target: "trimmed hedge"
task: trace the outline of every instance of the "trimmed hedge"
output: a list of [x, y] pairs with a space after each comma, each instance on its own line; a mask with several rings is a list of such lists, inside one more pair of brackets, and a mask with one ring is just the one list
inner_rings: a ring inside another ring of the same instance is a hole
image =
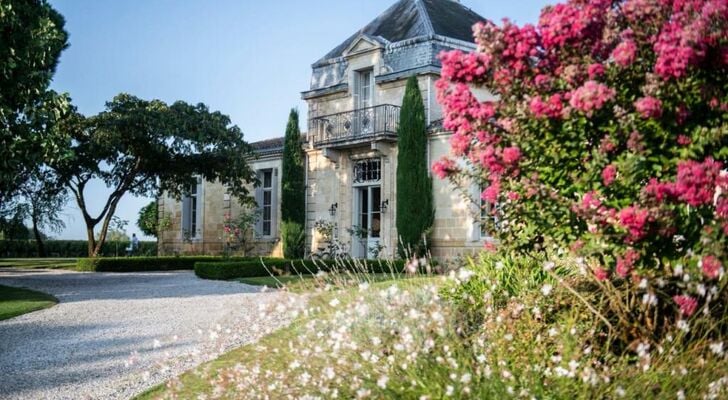
[[167, 257], [137, 257], [115, 258], [84, 258], [77, 260], [76, 269], [80, 271], [103, 272], [142, 272], [161, 271], [184, 270], [193, 270], [196, 263], [201, 262], [245, 262], [258, 261], [259, 257], [241, 257], [229, 258], [210, 256], [171, 256]]
[[209, 262], [197, 262], [194, 266], [195, 273], [199, 278], [217, 280], [226, 280], [238, 278], [269, 276], [271, 273], [275, 275], [300, 274], [314, 274], [320, 271], [347, 270], [360, 272], [377, 273], [403, 272], [405, 261], [401, 260], [298, 260], [272, 259], [254, 259], [256, 260]]
[[[71, 258], [88, 257], [87, 241], [81, 240], [47, 240], [43, 242], [45, 250], [48, 257], [65, 258]], [[37, 257], [37, 248], [34, 240], [0, 240], [0, 257], [5, 258], [33, 258]], [[157, 252], [157, 243], [146, 241], [140, 243], [140, 247], [137, 251], [137, 254], [147, 256], [154, 256]], [[101, 256], [106, 257], [114, 257], [117, 247], [116, 243], [107, 241], [102, 248]], [[119, 242], [118, 247], [118, 254], [121, 256], [125, 255], [125, 249], [129, 246], [129, 242]]]

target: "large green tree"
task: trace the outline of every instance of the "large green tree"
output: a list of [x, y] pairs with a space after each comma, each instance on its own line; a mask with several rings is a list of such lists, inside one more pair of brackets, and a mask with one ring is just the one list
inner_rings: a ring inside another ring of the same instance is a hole
[[[305, 155], [301, 143], [301, 134], [299, 128], [299, 117], [297, 109], [291, 109], [286, 129], [282, 167], [282, 199], [281, 206], [282, 222], [286, 229], [282, 229], [282, 236], [291, 236], [282, 238], [284, 254], [286, 258], [301, 258], [305, 247], [301, 245], [301, 233], [304, 229], [305, 219], [305, 174], [304, 165]], [[291, 223], [297, 225], [292, 227]]]
[[396, 206], [396, 225], [400, 241], [398, 249], [400, 256], [415, 255], [422, 255], [426, 250], [427, 241], [425, 239], [432, 225], [434, 217], [434, 211], [432, 193], [432, 181], [428, 171], [427, 158], [427, 139], [424, 104], [416, 75], [408, 79], [400, 114], [400, 123], [398, 129], [397, 187]]
[[63, 156], [63, 141], [52, 127], [53, 123], [69, 106], [68, 97], [48, 90], [53, 75], [61, 53], [67, 46], [68, 35], [64, 29], [65, 19], [44, 0], [1, 0], [0, 5], [0, 208], [13, 197], [23, 183], [44, 160]]
[[[79, 115], [65, 124], [73, 139], [68, 144], [73, 156], [69, 159], [64, 159], [53, 165], [56, 171], [72, 194], [82, 214], [87, 230], [89, 256], [95, 256], [100, 252], [118, 203], [127, 194], [152, 197], [163, 191], [180, 199], [199, 178], [224, 184], [233, 195], [245, 202], [251, 201], [247, 185], [257, 180], [246, 160], [252, 153], [239, 128], [231, 124], [229, 117], [218, 112], [211, 112], [204, 104], [192, 105], [179, 101], [170, 105], [158, 100], [147, 101], [127, 94], [120, 94], [106, 104], [106, 110], [95, 116], [88, 118]], [[86, 192], [89, 182], [100, 179], [112, 191], [102, 202], [100, 212], [92, 216]], [[94, 229], [101, 224], [97, 237]]]

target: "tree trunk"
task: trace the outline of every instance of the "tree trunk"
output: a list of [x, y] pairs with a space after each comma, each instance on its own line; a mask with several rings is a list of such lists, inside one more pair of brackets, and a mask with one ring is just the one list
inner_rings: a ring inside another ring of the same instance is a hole
[[100, 253], [106, 238], [111, 219], [113, 216], [120, 197], [111, 202], [111, 204], [105, 217], [99, 234], [99, 238], [96, 244], [94, 251], [94, 258]]
[[33, 231], [36, 243], [37, 251], [37, 255], [41, 258], [46, 257], [46, 254], [42, 237], [41, 233], [38, 228], [37, 224], [37, 220], [33, 217]]
[[86, 221], [87, 231], [87, 239], [88, 257], [95, 257], [95, 249], [96, 245], [94, 235], [94, 226], [93, 222], [89, 221]]

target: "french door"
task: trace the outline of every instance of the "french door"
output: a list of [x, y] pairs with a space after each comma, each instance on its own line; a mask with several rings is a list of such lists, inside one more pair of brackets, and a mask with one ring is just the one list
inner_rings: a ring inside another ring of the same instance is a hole
[[354, 134], [366, 134], [372, 132], [373, 124], [372, 112], [374, 79], [372, 70], [358, 71], [355, 77], [354, 104], [355, 109], [354, 116]]
[[353, 256], [359, 258], [376, 258], [379, 252], [380, 239], [381, 235], [381, 186], [377, 185], [375, 186], [365, 186], [355, 187], [354, 205], [355, 215], [355, 236], [352, 248], [354, 252]]

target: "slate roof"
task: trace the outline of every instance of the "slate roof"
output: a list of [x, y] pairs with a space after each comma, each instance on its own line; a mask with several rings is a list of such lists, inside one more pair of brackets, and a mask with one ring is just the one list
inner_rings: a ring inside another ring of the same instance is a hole
[[284, 145], [284, 137], [279, 137], [260, 141], [250, 143], [250, 145], [253, 149], [254, 153], [261, 155], [266, 155], [278, 153], [282, 153]]
[[380, 38], [392, 43], [420, 37], [424, 37], [437, 35], [473, 43], [472, 26], [477, 22], [486, 20], [484, 18], [459, 2], [454, 0], [400, 0], [363, 28], [358, 31], [332, 50], [316, 63], [340, 57], [356, 38], [362, 34], [376, 38]]

